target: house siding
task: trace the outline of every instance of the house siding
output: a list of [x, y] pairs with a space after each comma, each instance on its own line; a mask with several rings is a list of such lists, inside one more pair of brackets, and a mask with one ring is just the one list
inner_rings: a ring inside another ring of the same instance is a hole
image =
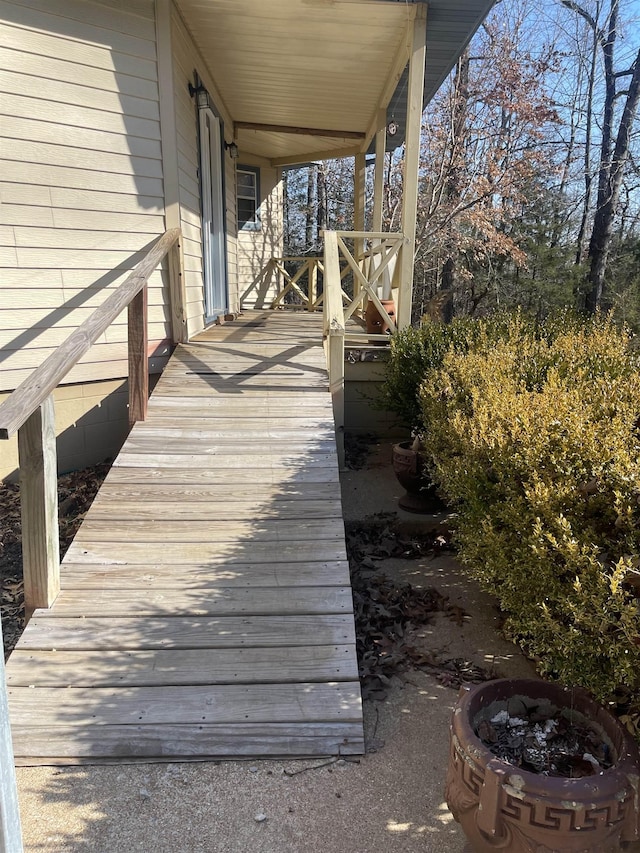
[[[204, 302], [200, 192], [199, 187], [199, 167], [197, 110], [188, 88], [195, 70], [213, 95], [216, 87], [208, 77], [205, 64], [175, 6], [172, 13], [172, 39], [175, 107], [178, 153], [180, 210], [185, 270], [186, 309], [189, 334], [193, 335], [204, 328]], [[235, 164], [227, 154], [224, 158], [225, 170], [224, 181], [225, 197], [227, 268], [230, 311], [238, 311], [237, 239], [235, 187]], [[227, 139], [230, 132], [225, 127]]]
[[[241, 153], [239, 162], [259, 168], [260, 215], [261, 225], [259, 229], [239, 229], [237, 242], [238, 256], [238, 275], [240, 295], [260, 278], [269, 260], [274, 257], [283, 257], [283, 190], [280, 170], [262, 165], [256, 158]], [[272, 282], [266, 292], [257, 287], [252, 290], [243, 301], [244, 307], [262, 306], [275, 296], [275, 287]], [[272, 281], [273, 277], [264, 279], [266, 285]]]
[[[2, 3], [0, 29], [0, 263], [3, 267], [0, 297], [0, 391], [11, 390], [45, 359], [105, 298], [105, 290], [120, 284], [155, 239], [164, 232], [164, 202], [156, 59], [154, 8], [153, 0], [62, 0], [54, 5], [47, 0], [17, 0]], [[127, 376], [126, 315], [121, 315], [64, 382], [75, 383]], [[153, 349], [168, 338], [167, 288], [160, 270], [149, 281], [149, 338]]]

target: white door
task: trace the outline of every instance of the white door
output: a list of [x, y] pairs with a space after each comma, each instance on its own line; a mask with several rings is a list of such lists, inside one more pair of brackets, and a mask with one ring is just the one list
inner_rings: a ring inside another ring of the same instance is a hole
[[205, 305], [205, 320], [211, 323], [217, 316], [227, 312], [228, 305], [226, 279], [223, 183], [223, 164], [221, 122], [211, 109], [206, 96], [199, 99], [200, 173], [202, 204], [203, 261], [204, 271]]

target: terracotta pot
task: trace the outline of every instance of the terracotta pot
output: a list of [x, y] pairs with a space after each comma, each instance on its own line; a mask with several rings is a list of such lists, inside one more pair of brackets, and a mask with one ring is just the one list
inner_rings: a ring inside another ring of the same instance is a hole
[[424, 473], [422, 460], [419, 452], [411, 448], [412, 442], [408, 441], [393, 445], [392, 460], [394, 472], [401, 486], [406, 490], [406, 494], [399, 499], [398, 503], [401, 508], [410, 512], [421, 513], [430, 513], [442, 509], [442, 504], [433, 485], [429, 481]]
[[[470, 849], [479, 853], [500, 850], [510, 853], [614, 853], [638, 838], [639, 755], [636, 745], [621, 724], [583, 690], [566, 688], [531, 679], [504, 679], [461, 689], [451, 724], [451, 745], [445, 797], [454, 817], [461, 825], [470, 843]], [[549, 702], [584, 721], [598, 731], [612, 750], [615, 759], [612, 767], [592, 776], [573, 779], [545, 776], [518, 768], [494, 756], [474, 732], [474, 723], [481, 719], [483, 710], [495, 702], [505, 702], [515, 696]]]
[[[365, 317], [366, 331], [371, 334], [383, 334], [390, 332], [390, 327], [386, 318], [383, 318], [374, 302], [370, 300], [367, 304], [365, 311]], [[382, 299], [380, 301], [390, 318], [395, 321], [395, 304], [393, 300], [388, 300]]]

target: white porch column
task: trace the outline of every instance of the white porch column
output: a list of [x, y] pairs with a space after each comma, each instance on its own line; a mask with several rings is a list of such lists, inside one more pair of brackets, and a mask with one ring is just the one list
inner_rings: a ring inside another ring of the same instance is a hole
[[426, 31], [427, 5], [422, 3], [417, 6], [413, 30], [412, 50], [409, 63], [404, 167], [403, 178], [402, 229], [407, 241], [402, 249], [400, 268], [400, 280], [399, 303], [397, 310], [398, 327], [403, 328], [411, 324], [411, 316], [417, 211], [418, 176], [420, 147], [420, 136], [423, 98], [426, 51]]
[[[366, 156], [363, 151], [355, 155], [354, 180], [354, 231], [365, 231], [366, 179]], [[364, 242], [361, 238], [354, 239], [354, 248], [356, 261], [362, 253]], [[354, 278], [354, 297], [360, 292], [361, 288], [360, 282]], [[362, 270], [362, 264], [360, 266]]]
[[380, 110], [378, 118], [378, 128], [375, 139], [375, 157], [374, 190], [372, 225], [372, 231], [377, 232], [382, 232], [383, 216], [384, 170], [384, 159], [386, 144], [386, 110]]

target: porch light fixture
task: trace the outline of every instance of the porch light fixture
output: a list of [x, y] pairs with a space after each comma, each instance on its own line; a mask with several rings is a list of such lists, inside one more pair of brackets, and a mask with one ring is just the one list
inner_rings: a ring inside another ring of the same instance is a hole
[[398, 131], [398, 124], [393, 120], [392, 119], [387, 126], [387, 134], [390, 136], [395, 136]]
[[230, 154], [231, 159], [238, 159], [239, 155], [239, 150], [237, 144], [233, 141], [229, 143], [225, 141], [224, 145], [225, 149], [229, 151], [229, 156]]

